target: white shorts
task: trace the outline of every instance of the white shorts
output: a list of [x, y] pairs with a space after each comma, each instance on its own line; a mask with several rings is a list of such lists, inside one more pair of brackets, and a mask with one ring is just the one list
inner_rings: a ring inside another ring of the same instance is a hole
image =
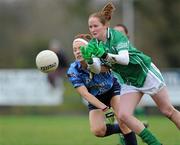
[[138, 87], [133, 86], [125, 84], [121, 85], [121, 95], [123, 95], [129, 93], [136, 92], [140, 92], [144, 94], [148, 94], [148, 95], [152, 96], [156, 94], [158, 92], [165, 86], [166, 86], [166, 85], [162, 76], [162, 75], [157, 67], [152, 63], [151, 62], [151, 67], [147, 74], [147, 76], [144, 83], [143, 87], [138, 88]]

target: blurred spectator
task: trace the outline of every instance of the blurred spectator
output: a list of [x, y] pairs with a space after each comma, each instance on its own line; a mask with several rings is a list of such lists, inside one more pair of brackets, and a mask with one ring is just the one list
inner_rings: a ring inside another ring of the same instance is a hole
[[114, 29], [118, 31], [123, 33], [124, 34], [129, 38], [128, 33], [128, 28], [123, 24], [116, 24], [114, 27]]
[[50, 41], [48, 49], [54, 51], [57, 55], [59, 60], [59, 64], [58, 67], [55, 72], [49, 73], [48, 74], [48, 80], [51, 85], [53, 88], [57, 88], [58, 86], [58, 90], [60, 87], [63, 91], [64, 89], [64, 84], [63, 80], [65, 76], [66, 71], [68, 64], [68, 60], [66, 56], [61, 47], [61, 45], [59, 41], [55, 39], [54, 39]]

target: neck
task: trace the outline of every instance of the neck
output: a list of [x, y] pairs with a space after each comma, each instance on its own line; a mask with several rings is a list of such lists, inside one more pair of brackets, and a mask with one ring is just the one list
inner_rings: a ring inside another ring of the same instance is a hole
[[107, 30], [107, 28], [104, 32], [103, 36], [102, 36], [101, 40], [105, 42], [107, 38], [106, 39]]

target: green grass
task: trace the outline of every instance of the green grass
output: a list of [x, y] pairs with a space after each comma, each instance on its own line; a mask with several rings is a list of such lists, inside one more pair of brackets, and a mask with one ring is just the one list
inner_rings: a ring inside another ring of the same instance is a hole
[[[118, 135], [113, 135], [109, 137], [103, 138], [99, 138], [95, 137], [90, 133], [89, 128], [88, 116], [82, 116], [79, 115], [75, 116], [0, 116], [0, 145], [116, 145], [118, 142]], [[151, 117], [141, 117], [142, 120], [147, 120], [150, 124], [150, 128], [158, 138], [162, 141], [164, 145], [180, 145], [180, 133], [172, 123], [167, 119], [163, 117], [149, 116]], [[139, 145], [146, 145], [142, 141], [138, 138]]]

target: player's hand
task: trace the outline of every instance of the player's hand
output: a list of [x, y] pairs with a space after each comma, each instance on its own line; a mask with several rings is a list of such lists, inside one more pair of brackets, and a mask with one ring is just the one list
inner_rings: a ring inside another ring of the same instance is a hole
[[98, 45], [96, 44], [94, 44], [94, 49], [93, 54], [97, 57], [101, 58], [105, 58], [107, 54], [106, 54], [102, 40]]
[[112, 109], [107, 109], [104, 113], [104, 114], [106, 118], [107, 123], [109, 124], [113, 124], [115, 120], [114, 111], [113, 113]]
[[88, 64], [92, 64], [93, 62], [92, 57], [91, 59], [92, 55], [92, 51], [90, 48], [89, 50], [87, 46], [81, 46], [80, 49], [82, 56], [84, 59]]

